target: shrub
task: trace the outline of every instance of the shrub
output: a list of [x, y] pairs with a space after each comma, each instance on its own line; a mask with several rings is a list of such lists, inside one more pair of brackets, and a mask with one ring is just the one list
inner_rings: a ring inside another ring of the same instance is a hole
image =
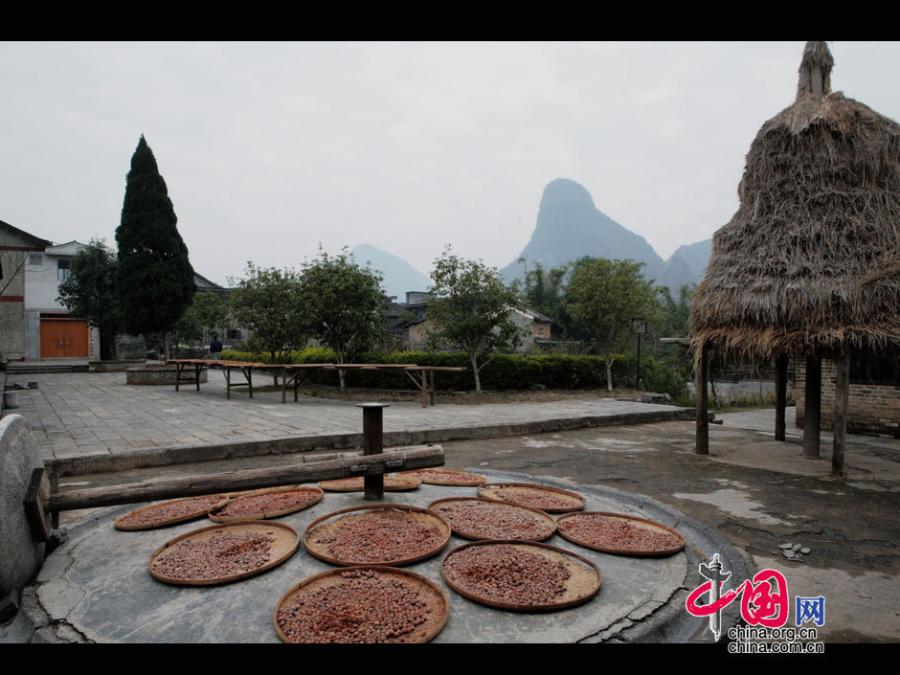
[[[598, 356], [554, 354], [549, 355], [497, 354], [482, 372], [482, 383], [485, 388], [496, 390], [528, 389], [538, 385], [551, 389], [584, 389], [606, 387], [606, 370], [603, 358]], [[389, 353], [367, 353], [357, 360], [362, 363], [409, 364], [432, 366], [465, 367], [466, 371], [459, 373], [440, 373], [436, 379], [437, 388], [444, 390], [469, 390], [473, 384], [467, 355], [461, 352], [393, 352]], [[414, 386], [404, 371], [381, 370], [363, 371], [354, 370], [347, 373], [347, 386], [363, 388], [410, 389]], [[334, 352], [326, 348], [309, 348], [288, 353], [287, 363], [334, 363], [336, 359]], [[268, 354], [228, 350], [222, 352], [222, 358], [236, 360], [270, 362]], [[318, 384], [336, 385], [339, 380], [335, 371], [322, 371], [311, 372], [306, 382]], [[617, 363], [613, 370], [614, 378], [626, 378], [632, 363], [626, 360]], [[642, 371], [645, 362], [642, 358]]]

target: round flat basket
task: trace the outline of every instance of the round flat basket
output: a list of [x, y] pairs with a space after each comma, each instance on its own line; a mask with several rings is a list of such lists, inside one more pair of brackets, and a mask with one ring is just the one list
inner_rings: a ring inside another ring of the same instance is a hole
[[573, 607], [587, 602], [599, 593], [602, 585], [602, 575], [599, 568], [586, 558], [568, 551], [541, 543], [510, 540], [492, 540], [466, 544], [450, 552], [444, 559], [442, 566], [442, 576], [451, 589], [469, 600], [495, 608], [516, 611], [555, 611]]
[[578, 545], [600, 552], [637, 557], [664, 557], [674, 555], [685, 548], [685, 539], [677, 530], [657, 522], [633, 516], [608, 512], [585, 512], [562, 516], [558, 520], [559, 535]]
[[451, 527], [443, 518], [426, 509], [404, 505], [374, 505], [343, 509], [316, 519], [303, 532], [303, 545], [310, 554], [328, 563], [345, 566], [362, 565], [381, 565], [386, 566], [405, 565], [433, 557], [445, 547], [451, 536]]
[[474, 473], [450, 469], [440, 468], [424, 469], [407, 472], [404, 472], [400, 475], [411, 476], [417, 476], [421, 478], [423, 483], [437, 485], [465, 487], [477, 487], [486, 483], [485, 477]]
[[231, 492], [226, 494], [230, 499], [253, 495], [284, 491], [302, 487], [311, 487], [311, 485], [293, 484], [264, 488], [260, 488], [241, 491]]
[[446, 624], [449, 614], [449, 601], [445, 592], [434, 582], [419, 574], [390, 567], [366, 565], [324, 572], [305, 579], [288, 591], [279, 601], [273, 614], [274, 627], [280, 638], [288, 643], [427, 643], [439, 634]]
[[268, 570], [280, 564], [292, 556], [299, 546], [299, 533], [291, 527], [280, 523], [262, 521], [251, 521], [239, 523], [210, 526], [186, 533], [168, 542], [152, 553], [148, 565], [150, 574], [158, 580], [169, 584], [199, 586], [223, 584], [250, 577]]
[[[400, 473], [384, 474], [384, 491], [406, 491], [418, 489], [422, 482], [421, 478]], [[323, 491], [338, 492], [360, 492], [364, 491], [364, 479], [361, 475], [357, 477], [353, 477], [319, 482], [318, 485]]]
[[318, 503], [323, 499], [324, 493], [318, 487], [302, 487], [297, 488], [251, 494], [233, 498], [224, 505], [208, 514], [209, 519], [218, 523], [236, 522], [274, 518], [296, 512], [310, 507]]
[[214, 509], [224, 506], [228, 501], [227, 495], [215, 494], [167, 501], [148, 505], [134, 510], [117, 518], [113, 524], [116, 529], [128, 531], [154, 529], [203, 517]]
[[515, 483], [503, 483], [501, 484], [487, 484], [478, 489], [478, 496], [485, 499], [504, 502], [512, 504], [541, 510], [548, 513], [563, 513], [583, 510], [585, 506], [584, 498], [579, 494], [569, 491], [537, 484]]
[[543, 511], [475, 497], [458, 497], [438, 500], [429, 505], [429, 509], [446, 519], [455, 535], [469, 540], [492, 540], [501, 539], [528, 541], [543, 541], [553, 536], [558, 528], [555, 519]]

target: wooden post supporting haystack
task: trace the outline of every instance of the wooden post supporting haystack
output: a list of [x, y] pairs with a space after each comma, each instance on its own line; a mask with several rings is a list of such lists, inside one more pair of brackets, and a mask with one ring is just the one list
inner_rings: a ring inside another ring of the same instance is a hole
[[704, 344], [700, 349], [696, 365], [695, 380], [696, 420], [696, 444], [695, 453], [705, 455], [709, 453], [708, 390], [708, 350]]
[[786, 435], [786, 425], [785, 421], [788, 361], [788, 357], [785, 353], [777, 357], [775, 361], [775, 379], [776, 401], [775, 440], [780, 441], [785, 441]]
[[814, 459], [820, 456], [821, 392], [821, 359], [816, 355], [811, 355], [806, 357], [805, 399], [803, 444], [805, 457]]
[[849, 356], [847, 352], [843, 352], [837, 360], [836, 367], [835, 402], [833, 424], [833, 441], [832, 476], [844, 476], [844, 454], [846, 439], [847, 415], [849, 399]]

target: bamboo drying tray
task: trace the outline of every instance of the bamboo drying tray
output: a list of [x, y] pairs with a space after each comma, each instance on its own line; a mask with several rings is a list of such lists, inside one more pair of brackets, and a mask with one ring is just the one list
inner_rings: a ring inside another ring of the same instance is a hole
[[478, 541], [496, 539], [496, 536], [488, 536], [475, 529], [462, 529], [453, 523], [451, 519], [443, 514], [438, 507], [443, 504], [458, 502], [474, 502], [485, 506], [486, 518], [490, 518], [490, 508], [521, 511], [530, 516], [536, 521], [544, 522], [546, 526], [546, 533], [536, 538], [517, 538], [506, 535], [508, 539], [514, 539], [518, 541], [543, 541], [553, 536], [557, 530], [556, 520], [545, 512], [540, 510], [499, 501], [490, 500], [477, 497], [453, 497], [437, 500], [429, 504], [428, 508], [444, 518], [451, 526], [453, 534], [465, 539]]
[[[146, 530], [159, 528], [203, 517], [213, 510], [225, 506], [229, 500], [227, 495], [206, 495], [159, 502], [135, 509], [117, 518], [114, 523], [114, 527], [119, 530], [130, 531]], [[195, 510], [187, 514], [138, 525], [128, 525], [126, 521], [128, 517], [138, 513], [143, 513], [159, 509], [178, 502], [196, 501], [210, 498], [211, 497], [219, 497], [219, 501], [209, 506], [199, 507]]]
[[[224, 584], [257, 575], [275, 567], [288, 559], [297, 551], [300, 541], [299, 533], [293, 528], [285, 524], [269, 521], [250, 521], [231, 524], [215, 525], [188, 532], [167, 542], [153, 552], [148, 562], [148, 568], [151, 575], [159, 581], [175, 585], [204, 586]], [[195, 579], [174, 578], [154, 571], [153, 566], [155, 560], [169, 548], [179, 542], [189, 538], [204, 540], [210, 538], [218, 531], [227, 531], [232, 533], [259, 532], [271, 533], [275, 540], [269, 553], [269, 560], [259, 567], [241, 573], [210, 579], [193, 578]]]
[[[392, 567], [376, 565], [360, 565], [319, 573], [298, 583], [280, 598], [273, 613], [273, 624], [279, 638], [285, 642], [291, 642], [279, 626], [278, 613], [284, 603], [297, 593], [310, 592], [327, 585], [341, 584], [341, 574], [351, 570], [371, 570], [383, 575], [391, 575], [414, 580], [424, 593], [425, 599], [432, 611], [423, 635], [408, 643], [427, 643], [436, 637], [444, 628], [449, 617], [449, 599], [446, 592], [435, 582], [417, 573]], [[359, 598], [360, 603], [366, 602], [366, 598]]]
[[[635, 557], [665, 557], [673, 555], [684, 549], [685, 545], [685, 538], [675, 529], [652, 520], [613, 512], [582, 512], [561, 516], [557, 521], [559, 534], [567, 540], [580, 546], [600, 552]], [[577, 538], [570, 534], [566, 534], [560, 524], [568, 519], [585, 517], [589, 518], [593, 516], [603, 516], [627, 521], [638, 524], [637, 526], [647, 529], [667, 532], [676, 536], [679, 543], [667, 548], [655, 549], [630, 549], [607, 546], [599, 546]]]
[[[391, 566], [406, 565], [433, 557], [445, 547], [451, 536], [451, 527], [444, 518], [426, 509], [409, 505], [393, 504], [382, 504], [342, 509], [316, 519], [305, 529], [302, 539], [304, 548], [313, 556], [331, 564], [346, 566], [372, 565]], [[438, 527], [443, 535], [441, 542], [425, 552], [395, 559], [375, 562], [363, 562], [339, 558], [331, 553], [328, 544], [320, 543], [319, 539], [328, 537], [339, 529], [341, 519], [364, 517], [368, 513], [379, 513], [388, 511], [415, 514], [416, 519]]]
[[[504, 610], [529, 612], [542, 611], [554, 611], [571, 608], [586, 603], [600, 592], [602, 585], [602, 574], [598, 566], [582, 556], [560, 548], [537, 542], [525, 542], [517, 540], [490, 540], [472, 542], [456, 548], [445, 557], [442, 566], [442, 577], [449, 587], [462, 596], [477, 603]], [[555, 562], [562, 562], [568, 569], [571, 575], [566, 582], [566, 592], [559, 601], [543, 604], [536, 604], [513, 603], [491, 599], [464, 588], [449, 579], [446, 571], [447, 563], [453, 556], [466, 549], [474, 547], [507, 545], [527, 550]]]
[[[405, 476], [401, 473], [384, 474], [384, 483], [383, 487], [384, 491], [406, 491], [418, 489], [422, 482], [421, 478], [414, 476]], [[331, 492], [360, 492], [364, 491], [364, 477], [358, 476], [356, 477], [344, 478], [319, 482], [318, 485], [321, 489]]]
[[[478, 474], [458, 470], [441, 468], [423, 469], [403, 472], [399, 475], [412, 475], [420, 477], [423, 483], [427, 484], [460, 487], [477, 487], [486, 484], [486, 478]], [[459, 477], [455, 480], [454, 481], [454, 477]]]
[[521, 499], [517, 500], [513, 495], [503, 497], [502, 492], [504, 488], [518, 488], [529, 492], [542, 493], [549, 493], [557, 497], [563, 496], [568, 498], [573, 506], [564, 508], [560, 507], [538, 509], [548, 513], [565, 513], [584, 510], [585, 504], [584, 498], [580, 494], [570, 491], [538, 484], [518, 483], [497, 483], [495, 484], [487, 484], [479, 488], [478, 496], [488, 500], [498, 501], [531, 508], [537, 508]]
[[[226, 523], [270, 519], [297, 512], [313, 506], [321, 501], [325, 495], [319, 487], [298, 487], [246, 494], [242, 496], [231, 499], [225, 504], [215, 509], [208, 514], [209, 519], [217, 523]], [[301, 503], [270, 512], [261, 510], [251, 514], [243, 515], [228, 515], [223, 513], [229, 507], [238, 503], [243, 500], [251, 499], [262, 496], [275, 495], [285, 493], [313, 493], [316, 497], [311, 501]]]

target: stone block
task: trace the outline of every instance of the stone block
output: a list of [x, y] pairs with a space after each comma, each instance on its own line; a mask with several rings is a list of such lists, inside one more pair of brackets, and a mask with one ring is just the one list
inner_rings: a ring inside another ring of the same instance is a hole
[[44, 558], [44, 544], [34, 541], [26, 518], [23, 502], [34, 469], [43, 466], [39, 448], [24, 417], [13, 414], [0, 419], [0, 597], [23, 588], [38, 570]]

